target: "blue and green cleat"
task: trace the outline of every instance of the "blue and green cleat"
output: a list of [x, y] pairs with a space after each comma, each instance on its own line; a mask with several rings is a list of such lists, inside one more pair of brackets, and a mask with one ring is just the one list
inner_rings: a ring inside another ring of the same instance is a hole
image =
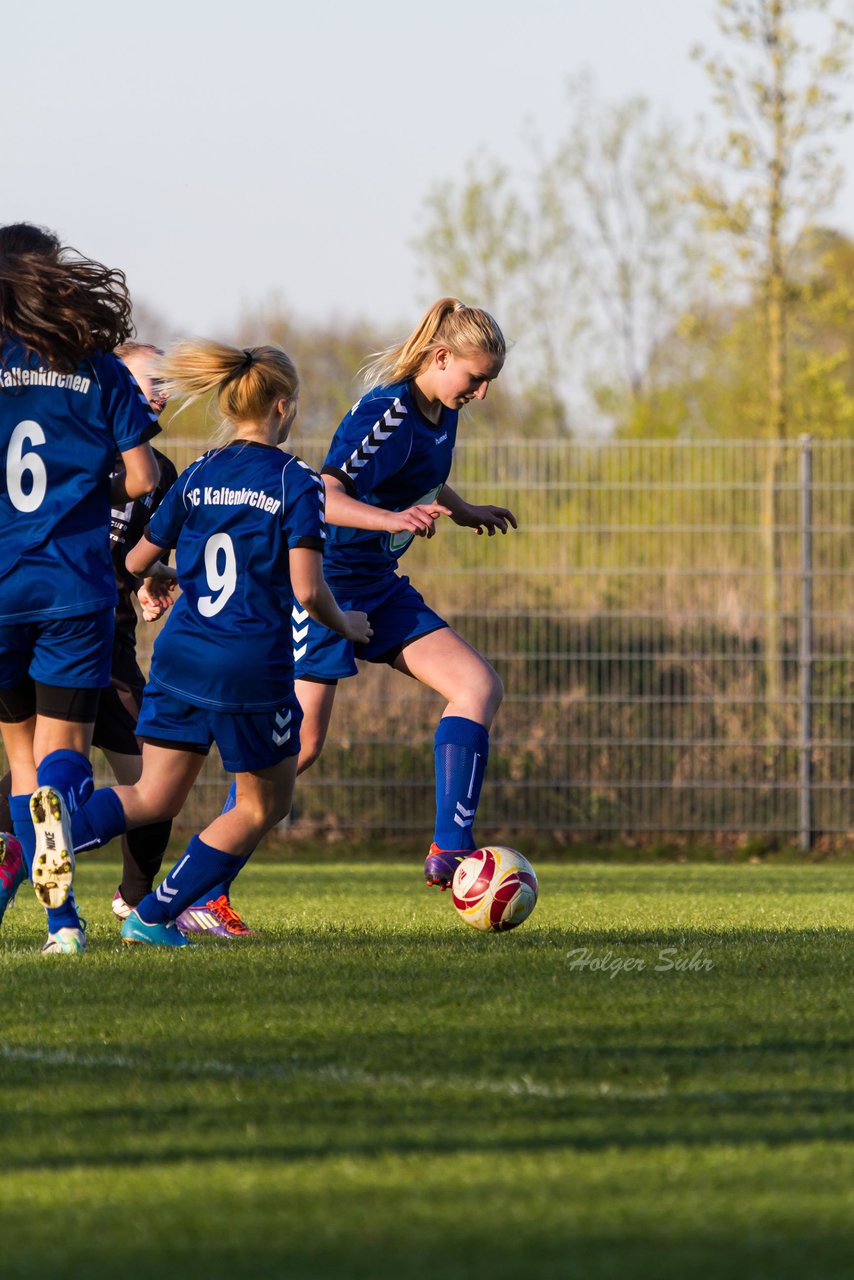
[[130, 945], [147, 945], [163, 947], [181, 947], [189, 945], [189, 939], [184, 936], [173, 922], [148, 924], [141, 919], [137, 911], [133, 909], [122, 923], [121, 938], [124, 943]]
[[80, 918], [78, 926], [62, 926], [54, 932], [49, 932], [48, 937], [41, 950], [41, 955], [73, 955], [80, 954], [86, 950], [87, 941], [86, 936], [86, 922]]

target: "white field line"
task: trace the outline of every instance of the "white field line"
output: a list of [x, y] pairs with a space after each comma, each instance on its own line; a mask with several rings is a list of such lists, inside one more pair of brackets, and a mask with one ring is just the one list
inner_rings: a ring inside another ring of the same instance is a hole
[[[419, 1094], [448, 1090], [448, 1078], [409, 1075], [402, 1073], [374, 1073], [333, 1065], [312, 1066], [296, 1064], [238, 1064], [209, 1059], [200, 1061], [175, 1060], [162, 1070], [163, 1075], [184, 1077], [317, 1082], [379, 1090], [398, 1089]], [[669, 1097], [670, 1089], [626, 1090], [607, 1082], [581, 1081], [571, 1085], [540, 1083], [524, 1074], [515, 1078], [479, 1079], [457, 1082], [452, 1086], [461, 1092], [480, 1092], [509, 1097], [533, 1097], [549, 1100], [560, 1100], [601, 1095], [628, 1100], [653, 1100]], [[82, 1053], [64, 1049], [42, 1050], [0, 1045], [0, 1060], [31, 1063], [41, 1065], [110, 1069], [152, 1074], [150, 1059], [106, 1052], [102, 1054]]]

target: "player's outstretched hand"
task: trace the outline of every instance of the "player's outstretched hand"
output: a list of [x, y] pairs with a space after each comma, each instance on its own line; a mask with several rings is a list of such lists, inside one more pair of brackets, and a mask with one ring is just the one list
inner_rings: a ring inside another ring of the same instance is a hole
[[346, 628], [345, 637], [352, 642], [364, 644], [368, 642], [372, 636], [373, 632], [366, 613], [359, 611], [344, 611], [344, 616]]
[[479, 535], [485, 531], [491, 538], [498, 531], [505, 535], [509, 527], [518, 528], [516, 517], [509, 509], [490, 505], [479, 505], [465, 504], [462, 510], [455, 513], [454, 520], [458, 525], [474, 529]]
[[387, 531], [392, 533], [403, 532], [411, 532], [415, 535], [430, 538], [435, 534], [435, 522], [442, 515], [451, 516], [451, 511], [446, 507], [437, 503], [426, 503], [415, 505], [400, 512], [390, 512]]

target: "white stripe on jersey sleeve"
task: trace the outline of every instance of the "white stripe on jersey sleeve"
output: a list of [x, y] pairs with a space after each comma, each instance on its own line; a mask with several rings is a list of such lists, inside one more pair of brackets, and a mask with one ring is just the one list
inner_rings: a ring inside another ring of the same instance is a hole
[[403, 421], [408, 410], [400, 399], [396, 398], [391, 405], [366, 435], [340, 470], [351, 479], [357, 474]]

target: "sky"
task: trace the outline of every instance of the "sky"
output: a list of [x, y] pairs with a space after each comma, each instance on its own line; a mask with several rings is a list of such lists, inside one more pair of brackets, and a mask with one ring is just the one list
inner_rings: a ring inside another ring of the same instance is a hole
[[[409, 331], [436, 291], [419, 270], [412, 243], [427, 225], [426, 199], [444, 183], [458, 188], [478, 155], [498, 156], [514, 172], [527, 164], [526, 126], [550, 142], [566, 127], [566, 80], [585, 70], [592, 74], [599, 98], [613, 103], [640, 92], [667, 114], [688, 123], [710, 106], [705, 73], [687, 54], [692, 45], [718, 42], [712, 0], [440, 0], [419, 6], [408, 0], [240, 0], [149, 0], [139, 7], [102, 0], [44, 0], [39, 6], [7, 6], [0, 30], [5, 125], [0, 180], [0, 222], [28, 220], [50, 227], [84, 253], [126, 271], [132, 294], [179, 332], [226, 337], [243, 312], [275, 298], [294, 319], [312, 322], [364, 319], [393, 333]], [[854, 189], [846, 186], [834, 224], [854, 231]]]

